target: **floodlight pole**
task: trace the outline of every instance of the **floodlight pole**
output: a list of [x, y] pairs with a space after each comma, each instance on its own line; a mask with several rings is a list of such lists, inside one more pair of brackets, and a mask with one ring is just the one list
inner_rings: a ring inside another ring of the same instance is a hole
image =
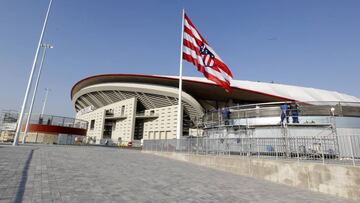
[[183, 118], [182, 113], [183, 115], [182, 106], [182, 79], [183, 53], [183, 44], [184, 26], [184, 22], [185, 12], [183, 8], [182, 13], [182, 21], [181, 44], [180, 58], [179, 73], [179, 87], [178, 98], [178, 102], [177, 121], [177, 130], [176, 139], [178, 140], [181, 138], [182, 134], [182, 128]]
[[22, 141], [22, 144], [25, 144], [25, 140], [28, 134], [28, 133], [30, 122], [31, 117], [34, 103], [36, 97], [38, 85], [40, 80], [43, 65], [46, 54], [46, 49], [48, 48], [52, 48], [54, 47], [49, 44], [41, 44], [41, 46], [43, 49], [43, 54], [41, 59], [40, 66], [38, 72], [37, 78], [36, 80], [34, 89], [30, 105], [29, 111], [27, 117], [24, 134]]
[[29, 77], [26, 91], [24, 97], [22, 105], [20, 114], [17, 122], [17, 126], [13, 144], [13, 146], [17, 146], [18, 144], [18, 138], [19, 138], [22, 127], [22, 123], [24, 115], [26, 104], [27, 104], [28, 96], [31, 86], [36, 65], [39, 52], [41, 43], [42, 43], [43, 38], [47, 23], [51, 7], [53, 0], [50, 0], [46, 15], [43, 26], [38, 44], [35, 55], [34, 60], [32, 66], [31, 72]]
[[41, 116], [43, 116], [46, 104], [48, 96], [49, 91], [51, 91], [51, 89], [47, 88], [45, 88], [45, 97], [43, 103], [41, 114]]

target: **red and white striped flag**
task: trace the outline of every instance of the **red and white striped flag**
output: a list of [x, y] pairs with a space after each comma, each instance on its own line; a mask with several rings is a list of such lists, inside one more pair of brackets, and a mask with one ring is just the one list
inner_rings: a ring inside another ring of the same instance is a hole
[[233, 77], [231, 72], [224, 62], [220, 58], [216, 53], [209, 45], [206, 41], [200, 34], [186, 14], [184, 16], [183, 51], [183, 59], [187, 60], [188, 62], [192, 63], [197, 67], [198, 71], [202, 72], [206, 78], [214, 82], [225, 89], [227, 91], [231, 90], [230, 84]]

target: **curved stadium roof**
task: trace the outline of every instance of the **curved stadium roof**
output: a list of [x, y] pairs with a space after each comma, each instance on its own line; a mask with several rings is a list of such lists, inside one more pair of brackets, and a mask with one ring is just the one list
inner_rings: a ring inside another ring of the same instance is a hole
[[[360, 102], [360, 99], [353, 96], [332, 91], [297, 86], [271, 83], [247, 81], [243, 80], [233, 80], [232, 84], [233, 90], [230, 94], [224, 91], [224, 90], [205, 78], [193, 77], [183, 77], [183, 91], [197, 99], [207, 100], [226, 101], [230, 99], [251, 102], [263, 102], [290, 101], [292, 100], [305, 102], [310, 101], [320, 102], [323, 101], [350, 102]], [[107, 74], [105, 75], [97, 75], [86, 78], [80, 81], [74, 85], [71, 91], [71, 99], [74, 99], [74, 95], [83, 88], [98, 84], [109, 83], [133, 83], [159, 85], [164, 86], [178, 88], [178, 76], [139, 75], [135, 74]]]
[[[224, 105], [229, 105], [289, 101], [295, 101], [311, 103], [322, 102], [360, 102], [360, 99], [352, 96], [331, 91], [295, 86], [269, 83], [235, 80], [232, 83], [232, 93], [227, 93], [223, 89], [205, 78], [191, 77], [183, 77], [183, 100], [184, 110], [191, 120], [203, 115], [204, 110], [210, 110], [215, 109]], [[92, 105], [96, 109], [125, 99], [136, 98], [144, 109], [149, 109], [160, 108], [173, 105], [177, 105], [178, 91], [178, 77], [174, 76], [142, 75], [130, 74], [109, 74], [105, 75], [97, 75], [83, 79], [74, 85], [71, 91], [71, 97], [74, 109], [78, 111]]]

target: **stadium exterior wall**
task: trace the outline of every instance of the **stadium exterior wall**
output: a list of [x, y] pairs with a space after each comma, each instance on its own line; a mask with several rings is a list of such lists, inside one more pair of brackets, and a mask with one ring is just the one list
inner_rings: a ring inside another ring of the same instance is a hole
[[[82, 119], [89, 122], [89, 127], [87, 133], [93, 143], [131, 143], [138, 142], [143, 139], [170, 139], [175, 138], [177, 113], [176, 107], [178, 99], [177, 78], [172, 76], [161, 76], [117, 74], [91, 76], [82, 80], [75, 84], [71, 92], [71, 97], [74, 109], [78, 112], [76, 118]], [[314, 102], [332, 101], [337, 102], [360, 102], [358, 98], [345, 94], [324, 90], [286, 85], [254, 82], [248, 81], [233, 81], [233, 90], [230, 94], [202, 78], [184, 77], [183, 96], [183, 122], [184, 130], [183, 135], [187, 136], [203, 134], [201, 130], [195, 129], [197, 124], [206, 112], [228, 106], [242, 104], [250, 104], [272, 102], [284, 102], [288, 101], [305, 102], [309, 101]], [[272, 125], [278, 125], [278, 117]], [[280, 112], [279, 107], [274, 107], [276, 111]], [[259, 121], [262, 118], [254, 118]]]

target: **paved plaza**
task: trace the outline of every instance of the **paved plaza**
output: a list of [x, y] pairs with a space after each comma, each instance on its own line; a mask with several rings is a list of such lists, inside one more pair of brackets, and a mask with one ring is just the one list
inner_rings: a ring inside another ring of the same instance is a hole
[[352, 202], [346, 200], [326, 195], [293, 188], [251, 178], [244, 177], [172, 160], [144, 153], [134, 150], [125, 150], [116, 148], [89, 146], [72, 146], [36, 145], [13, 147], [0, 144], [0, 203], [5, 202], [143, 202], [223, 202], [297, 202], [301, 203], [308, 202], [324, 203], [335, 202]]

